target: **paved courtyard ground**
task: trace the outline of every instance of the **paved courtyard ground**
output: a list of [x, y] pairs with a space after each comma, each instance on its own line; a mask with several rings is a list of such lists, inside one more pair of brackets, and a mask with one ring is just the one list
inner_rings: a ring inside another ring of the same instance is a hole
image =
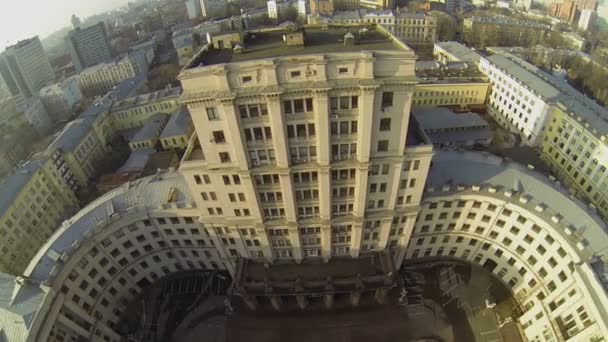
[[[371, 295], [362, 298], [360, 307], [352, 309], [347, 296], [336, 297], [335, 309], [329, 311], [324, 309], [322, 304], [311, 305], [304, 311], [274, 312], [268, 305], [257, 311], [249, 311], [236, 299], [229, 303], [225, 294], [228, 283], [216, 274], [193, 274], [170, 278], [154, 285], [138, 303], [133, 303], [123, 326], [125, 330], [125, 341], [168, 342], [230, 342], [243, 341], [254, 342], [313, 341], [360, 342], [402, 341], [407, 342], [424, 341], [459, 342], [463, 341], [496, 342], [523, 342], [516, 324], [508, 321], [516, 319], [516, 306], [506, 287], [483, 268], [444, 259], [437, 259], [420, 263], [409, 263], [399, 272], [400, 284], [390, 292], [387, 304], [381, 305], [375, 303]], [[490, 296], [495, 299], [497, 306], [491, 310], [485, 307], [485, 299]], [[320, 299], [311, 297], [311, 303]]]

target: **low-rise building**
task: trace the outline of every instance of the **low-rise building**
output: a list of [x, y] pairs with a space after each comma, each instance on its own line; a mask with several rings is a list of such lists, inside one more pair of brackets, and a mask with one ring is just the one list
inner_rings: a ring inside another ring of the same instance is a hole
[[412, 108], [418, 108], [435, 107], [437, 106], [448, 107], [460, 110], [484, 108], [490, 90], [490, 86], [489, 82], [483, 80], [475, 81], [461, 81], [457, 80], [433, 81], [423, 81], [416, 85], [412, 101]]
[[479, 114], [470, 112], [457, 114], [446, 108], [436, 107], [438, 108], [421, 109], [413, 110], [412, 113], [420, 128], [428, 137], [433, 144], [438, 147], [452, 146], [459, 147], [471, 147], [475, 145], [479, 145], [488, 146], [492, 140], [493, 133], [488, 124]]
[[54, 121], [59, 122], [67, 120], [72, 117], [79, 106], [82, 99], [82, 93], [80, 89], [78, 76], [72, 76], [65, 80], [45, 87], [40, 92], [40, 98], [49, 114]]
[[99, 173], [99, 164], [102, 159], [108, 152], [108, 139], [112, 136], [111, 123], [109, 122], [108, 105], [103, 103], [98, 103], [93, 105], [77, 119], [72, 121], [66, 125], [62, 131], [46, 150], [46, 155], [51, 155], [59, 152], [73, 175], [79, 187], [85, 187], [89, 184], [90, 180], [96, 177]]
[[512, 46], [531, 46], [540, 42], [550, 31], [550, 26], [540, 22], [532, 20], [524, 20], [500, 15], [498, 16], [474, 16], [463, 19], [463, 32], [464, 42], [470, 45], [478, 46], [484, 48], [489, 45]]
[[455, 62], [464, 62], [471, 63], [477, 65], [479, 64], [479, 60], [483, 56], [475, 50], [465, 46], [461, 43], [454, 41], [448, 41], [446, 42], [438, 42], [434, 44], [433, 57], [438, 61], [442, 63]]
[[134, 151], [140, 149], [145, 149], [149, 148], [156, 149], [159, 144], [159, 137], [161, 133], [166, 125], [169, 118], [169, 115], [162, 113], [152, 115], [148, 120], [129, 142], [129, 146], [133, 152]]
[[153, 115], [161, 112], [166, 113], [174, 112], [179, 106], [179, 97], [182, 91], [180, 87], [164, 89], [150, 93], [127, 98], [121, 101], [114, 102], [110, 110], [112, 116], [113, 128], [116, 130], [122, 130], [135, 128], [143, 126], [146, 121]]
[[186, 148], [193, 133], [194, 128], [190, 114], [186, 107], [182, 107], [172, 114], [167, 124], [163, 130], [160, 136], [161, 145], [164, 150], [179, 149], [184, 149]]
[[103, 63], [83, 70], [80, 74], [80, 87], [83, 94], [88, 97], [103, 95], [110, 91], [115, 85], [124, 80], [136, 77], [139, 72], [137, 63], [126, 56], [123, 56], [110, 63]]

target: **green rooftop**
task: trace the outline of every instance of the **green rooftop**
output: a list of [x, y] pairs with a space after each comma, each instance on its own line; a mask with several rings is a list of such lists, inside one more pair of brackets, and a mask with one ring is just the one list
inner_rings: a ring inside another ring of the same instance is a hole
[[[238, 44], [243, 49], [239, 52], [233, 48], [218, 49], [209, 44], [209, 49], [202, 52], [191, 61], [189, 68], [194, 68], [209, 65], [239, 62], [259, 59], [298, 55], [346, 52], [358, 52], [364, 50], [382, 50], [411, 51], [407, 46], [389, 33], [373, 25], [330, 25], [325, 27], [319, 26], [305, 26], [297, 29], [287, 28], [242, 32], [242, 41]], [[302, 32], [304, 44], [288, 45], [284, 40], [284, 35], [296, 35]], [[212, 36], [212, 40], [220, 38], [228, 33], [220, 33]], [[345, 37], [354, 38], [345, 43]], [[232, 42], [235, 47], [237, 42]]]

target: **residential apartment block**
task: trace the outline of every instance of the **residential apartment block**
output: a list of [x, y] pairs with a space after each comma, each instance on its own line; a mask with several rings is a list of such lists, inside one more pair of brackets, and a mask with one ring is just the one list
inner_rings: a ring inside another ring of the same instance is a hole
[[440, 81], [436, 80], [428, 80], [421, 79], [419, 84], [416, 85], [412, 103], [412, 108], [448, 107], [460, 110], [471, 109], [484, 108], [490, 91], [490, 83], [486, 80], [478, 78], [477, 80], [463, 79], [455, 78], [451, 80], [449, 77]]
[[25, 269], [38, 250], [53, 233], [63, 220], [75, 213], [78, 207], [78, 202], [74, 193], [55, 170], [52, 159], [47, 159], [29, 161], [15, 170], [17, 171], [0, 183], [0, 233], [3, 237], [0, 241], [0, 250], [2, 254], [0, 261], [0, 272], [14, 274], [21, 274]]
[[473, 16], [468, 18], [463, 18], [463, 38], [466, 43], [474, 46], [484, 48], [490, 45], [513, 46], [530, 46], [538, 44], [550, 31], [550, 26], [534, 20], [524, 20], [503, 16]]

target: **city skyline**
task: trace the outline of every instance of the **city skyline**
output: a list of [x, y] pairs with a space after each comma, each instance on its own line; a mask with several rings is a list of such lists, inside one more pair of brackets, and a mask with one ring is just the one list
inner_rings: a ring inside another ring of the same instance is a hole
[[[70, 17], [74, 14], [82, 18], [101, 13], [127, 4], [129, 0], [95, 0], [84, 2], [76, 0], [51, 0], [38, 2], [35, 6], [28, 2], [14, 2], [9, 5], [5, 5], [10, 10], [0, 11], [0, 43], [2, 50], [11, 45], [23, 40], [37, 35], [43, 38], [62, 28], [70, 26]], [[27, 25], [23, 25], [23, 17], [28, 16]]]

